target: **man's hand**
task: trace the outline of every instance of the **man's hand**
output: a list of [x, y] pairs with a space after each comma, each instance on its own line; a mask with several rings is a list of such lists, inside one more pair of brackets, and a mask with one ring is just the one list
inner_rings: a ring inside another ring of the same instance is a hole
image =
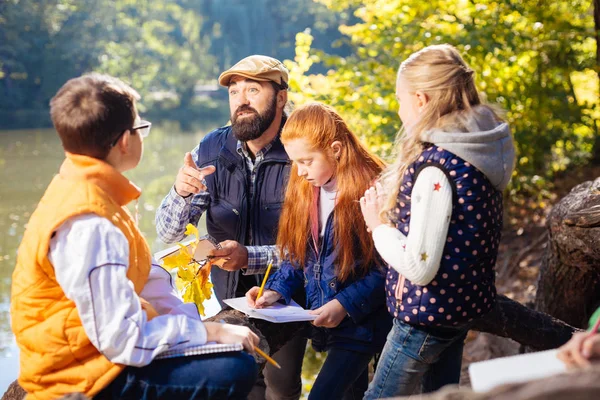
[[229, 324], [212, 322], [204, 322], [207, 332], [207, 341], [213, 341], [226, 344], [241, 343], [246, 351], [254, 354], [254, 346], [259, 344], [260, 338], [247, 327]]
[[235, 271], [248, 266], [248, 252], [246, 247], [235, 241], [227, 240], [220, 243], [221, 247], [220, 249], [214, 249], [209, 252], [209, 255], [217, 258], [225, 258], [227, 261], [220, 267], [223, 269], [229, 271]]
[[335, 299], [330, 301], [323, 306], [315, 310], [312, 310], [308, 313], [318, 315], [318, 317], [312, 322], [315, 326], [328, 328], [332, 328], [336, 327], [340, 324], [347, 314], [346, 310], [344, 308], [338, 300]]
[[264, 290], [260, 298], [256, 299], [260, 288], [257, 285], [248, 291], [245, 296], [247, 300], [248, 305], [253, 308], [262, 308], [270, 306], [276, 302], [282, 297], [280, 293], [272, 290]]
[[588, 332], [578, 332], [564, 345], [560, 347], [557, 356], [563, 362], [570, 368], [580, 368], [590, 366], [590, 359], [600, 358], [600, 334], [594, 334], [590, 336]]
[[202, 183], [205, 177], [215, 172], [216, 168], [213, 165], [202, 168], [198, 168], [194, 162], [190, 152], [185, 154], [184, 160], [184, 164], [180, 169], [177, 175], [175, 183], [175, 189], [178, 194], [183, 197], [186, 197], [191, 194], [195, 194], [206, 190], [206, 186]]

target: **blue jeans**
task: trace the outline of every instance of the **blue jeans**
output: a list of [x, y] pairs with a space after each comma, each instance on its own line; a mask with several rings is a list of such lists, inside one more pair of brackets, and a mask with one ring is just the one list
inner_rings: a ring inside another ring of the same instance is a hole
[[362, 399], [365, 391], [368, 385], [368, 365], [374, 354], [363, 353], [342, 349], [333, 348], [328, 351], [327, 357], [313, 385], [308, 398], [310, 400], [316, 400], [323, 399], [327, 400], [342, 399], [347, 400]]
[[257, 377], [258, 367], [253, 357], [245, 352], [230, 352], [156, 360], [144, 367], [126, 367], [114, 381], [94, 397], [95, 399], [245, 399], [250, 391]]
[[448, 384], [459, 384], [464, 339], [470, 327], [454, 328], [446, 327], [442, 328], [413, 326], [394, 319], [392, 329], [389, 334], [376, 370], [375, 375], [365, 395], [365, 400], [399, 396], [406, 396], [421, 392], [426, 393], [434, 391]]

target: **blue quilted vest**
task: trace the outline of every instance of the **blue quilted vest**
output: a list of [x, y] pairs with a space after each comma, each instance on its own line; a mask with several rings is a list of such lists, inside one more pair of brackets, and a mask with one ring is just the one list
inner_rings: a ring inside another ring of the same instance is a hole
[[245, 245], [271, 245], [275, 244], [280, 213], [291, 166], [289, 159], [279, 138], [274, 143], [257, 169], [254, 185], [254, 197], [251, 203], [245, 161], [237, 152], [237, 140], [231, 131], [231, 127], [227, 126], [209, 133], [202, 141], [199, 148], [199, 168], [214, 164], [216, 171], [205, 178], [206, 184], [211, 197], [210, 206], [206, 212], [208, 233], [219, 241], [235, 240]]
[[[273, 245], [276, 241], [279, 218], [290, 169], [290, 162], [281, 141], [277, 138], [258, 168], [253, 190], [255, 196], [251, 202], [249, 183], [247, 177], [245, 160], [236, 152], [237, 140], [232, 132], [231, 127], [227, 126], [214, 130], [203, 139], [199, 148], [199, 168], [214, 164], [216, 171], [205, 178], [207, 188], [210, 195], [210, 206], [206, 212], [207, 231], [218, 241], [235, 240], [244, 245]], [[240, 277], [239, 271], [231, 272], [218, 268], [213, 268], [210, 273], [217, 299], [221, 300], [234, 297]], [[259, 283], [263, 275], [256, 275]]]
[[386, 281], [387, 306], [390, 313], [396, 318], [413, 325], [442, 326], [455, 326], [464, 324], [483, 315], [492, 308], [496, 297], [494, 267], [496, 260], [503, 222], [502, 193], [494, 188], [486, 176], [472, 165], [454, 154], [435, 145], [430, 145], [406, 171], [400, 187], [396, 211], [398, 218], [396, 226], [405, 235], [409, 235], [410, 207], [412, 189], [419, 173], [423, 168], [432, 166], [442, 169], [453, 187], [453, 205], [447, 240], [437, 274], [427, 286], [416, 285], [406, 279], [402, 287], [398, 272], [389, 266]]

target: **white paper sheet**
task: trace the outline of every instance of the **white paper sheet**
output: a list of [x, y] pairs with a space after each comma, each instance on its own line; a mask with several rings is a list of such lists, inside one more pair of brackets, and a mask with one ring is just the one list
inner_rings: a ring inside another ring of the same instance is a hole
[[508, 357], [498, 358], [470, 364], [469, 371], [472, 387], [475, 392], [483, 392], [488, 391], [499, 385], [510, 383], [524, 382], [542, 378], [562, 373], [567, 371], [565, 364], [556, 357], [558, 350], [555, 349], [546, 351], [524, 354]]
[[223, 302], [233, 308], [244, 313], [250, 317], [269, 321], [275, 323], [281, 323], [301, 321], [311, 321], [316, 319], [317, 315], [313, 315], [292, 300], [288, 306], [280, 303], [276, 303], [269, 307], [261, 309], [255, 309], [248, 306], [247, 301], [245, 297], [237, 297], [239, 298], [226, 299]]

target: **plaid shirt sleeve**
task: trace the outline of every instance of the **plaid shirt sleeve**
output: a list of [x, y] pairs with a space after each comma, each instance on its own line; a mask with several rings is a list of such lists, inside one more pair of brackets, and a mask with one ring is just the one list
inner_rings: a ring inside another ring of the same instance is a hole
[[275, 245], [270, 245], [266, 246], [247, 246], [248, 256], [248, 266], [243, 275], [261, 274], [265, 273], [269, 263], [272, 261], [273, 267], [278, 268], [280, 263], [279, 252]]
[[[162, 202], [156, 213], [155, 220], [158, 237], [165, 243], [173, 243], [181, 241], [184, 237], [187, 224], [190, 223], [197, 226], [199, 220], [202, 215], [208, 208], [210, 204], [210, 194], [205, 191], [185, 198], [180, 196], [175, 190], [174, 185]], [[199, 145], [192, 152], [192, 157], [197, 164], [198, 160]]]

